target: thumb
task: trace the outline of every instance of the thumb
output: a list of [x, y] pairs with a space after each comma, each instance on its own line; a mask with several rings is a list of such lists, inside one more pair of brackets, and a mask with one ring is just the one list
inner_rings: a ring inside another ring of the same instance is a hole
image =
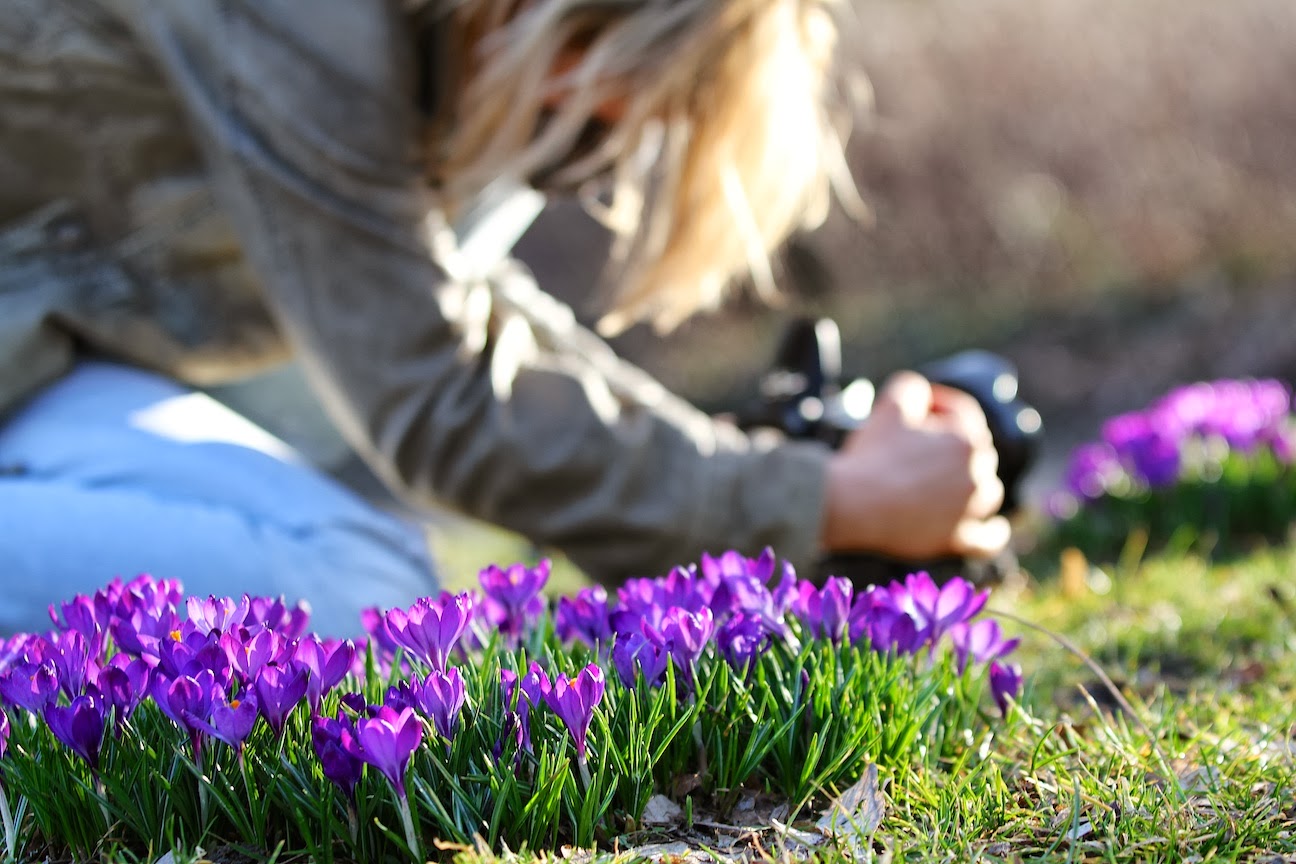
[[872, 414], [873, 419], [897, 423], [907, 426], [917, 426], [930, 414], [933, 402], [933, 391], [931, 385], [926, 378], [914, 372], [906, 371], [894, 374], [886, 383], [875, 401]]
[[985, 520], [965, 519], [956, 526], [953, 539], [953, 550], [956, 554], [982, 558], [990, 558], [1002, 552], [1007, 546], [1011, 539], [1012, 530], [1009, 522], [1004, 516], [995, 516]]

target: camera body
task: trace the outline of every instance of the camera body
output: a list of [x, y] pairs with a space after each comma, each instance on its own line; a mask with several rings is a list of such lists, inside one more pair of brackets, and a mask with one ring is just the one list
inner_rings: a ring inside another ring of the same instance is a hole
[[[774, 428], [793, 438], [823, 441], [829, 447], [838, 448], [850, 431], [869, 419], [876, 390], [869, 379], [842, 380], [840, 332], [831, 318], [800, 318], [789, 323], [770, 369], [761, 379], [759, 400], [736, 416], [738, 424], [744, 429]], [[916, 370], [931, 381], [969, 393], [984, 411], [999, 458], [998, 474], [1006, 492], [1001, 512], [1009, 516], [1020, 505], [1021, 483], [1037, 457], [1042, 430], [1039, 412], [1020, 398], [1018, 372], [1009, 360], [987, 351], [966, 351], [921, 366]], [[926, 571], [939, 582], [960, 575], [977, 583], [997, 581], [1017, 568], [1015, 557], [1007, 552], [989, 560], [955, 557], [924, 561], [901, 561], [874, 554], [834, 554], [820, 561], [816, 577], [820, 580], [830, 575], [848, 577], [858, 586], [883, 584], [917, 571]]]

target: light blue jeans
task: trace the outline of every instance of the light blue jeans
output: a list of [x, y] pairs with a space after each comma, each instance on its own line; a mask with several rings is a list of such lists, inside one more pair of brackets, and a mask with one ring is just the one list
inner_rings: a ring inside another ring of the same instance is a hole
[[189, 595], [283, 595], [311, 605], [313, 629], [325, 635], [354, 635], [361, 631], [357, 612], [364, 607], [406, 604], [437, 589], [434, 571], [421, 531], [371, 505], [307, 463], [288, 445], [209, 397], [152, 374], [110, 363], [83, 362], [70, 374], [40, 394], [0, 427], [0, 634], [48, 629], [47, 605], [99, 588], [116, 576], [127, 578], [143, 573], [181, 579]]

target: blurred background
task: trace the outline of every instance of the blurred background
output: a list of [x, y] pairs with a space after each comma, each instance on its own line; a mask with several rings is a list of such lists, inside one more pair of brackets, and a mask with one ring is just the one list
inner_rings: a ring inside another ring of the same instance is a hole
[[[757, 376], [769, 362], [783, 321], [796, 312], [830, 313], [843, 326], [846, 371], [872, 377], [974, 345], [1000, 351], [1020, 365], [1025, 392], [1043, 411], [1053, 455], [1094, 432], [1101, 417], [1146, 404], [1176, 382], [1223, 376], [1296, 376], [1296, 2], [1276, 0], [856, 0], [858, 28], [847, 49], [872, 84], [874, 111], [858, 122], [850, 147], [852, 170], [874, 218], [865, 226], [837, 211], [824, 229], [794, 242], [782, 261], [784, 307], [768, 308], [741, 290], [722, 314], [701, 316], [662, 339], [643, 326], [616, 340], [618, 350], [706, 409], [729, 410], [754, 395]], [[546, 286], [589, 314], [607, 238], [574, 204], [553, 207], [518, 248]]]
[[[1024, 395], [1041, 409], [1047, 434], [1044, 460], [1028, 487], [1038, 497], [1053, 486], [1071, 445], [1094, 436], [1103, 417], [1143, 406], [1178, 382], [1228, 376], [1296, 378], [1296, 5], [1284, 0], [855, 0], [858, 25], [845, 49], [870, 81], [873, 111], [858, 121], [849, 151], [856, 181], [873, 214], [869, 225], [837, 212], [821, 231], [796, 239], [781, 261], [783, 304], [771, 309], [740, 288], [722, 313], [700, 316], [665, 337], [641, 326], [614, 340], [620, 352], [708, 411], [730, 410], [752, 398], [786, 320], [798, 313], [830, 314], [842, 325], [847, 373], [875, 377], [974, 345], [1000, 352], [1019, 364]], [[547, 288], [593, 320], [607, 236], [576, 204], [553, 205], [516, 250]], [[339, 470], [362, 487], [364, 472], [352, 464]], [[489, 559], [474, 551], [464, 562], [477, 568]]]

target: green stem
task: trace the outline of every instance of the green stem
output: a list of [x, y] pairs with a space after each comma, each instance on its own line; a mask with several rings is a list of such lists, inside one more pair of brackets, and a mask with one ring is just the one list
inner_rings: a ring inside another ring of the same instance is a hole
[[579, 771], [583, 784], [584, 790], [588, 793], [592, 784], [592, 780], [586, 758], [582, 756], [577, 761]]
[[707, 776], [709, 767], [709, 762], [707, 750], [703, 736], [703, 732], [702, 725], [700, 720], [696, 720], [692, 728], [692, 735], [698, 754], [698, 768], [699, 776], [703, 777]]
[[0, 785], [0, 820], [2, 820], [5, 837], [7, 856], [7, 860], [16, 861], [17, 836], [12, 814], [6, 794], [2, 785]]
[[113, 825], [106, 803], [106, 790], [102, 780], [98, 773], [94, 772], [93, 777], [95, 791], [98, 798], [99, 807], [104, 820], [105, 830], [110, 829]]
[[417, 836], [414, 829], [410, 805], [406, 796], [399, 795], [398, 802], [406, 837], [407, 844], [417, 860], [422, 862], [423, 858]]

